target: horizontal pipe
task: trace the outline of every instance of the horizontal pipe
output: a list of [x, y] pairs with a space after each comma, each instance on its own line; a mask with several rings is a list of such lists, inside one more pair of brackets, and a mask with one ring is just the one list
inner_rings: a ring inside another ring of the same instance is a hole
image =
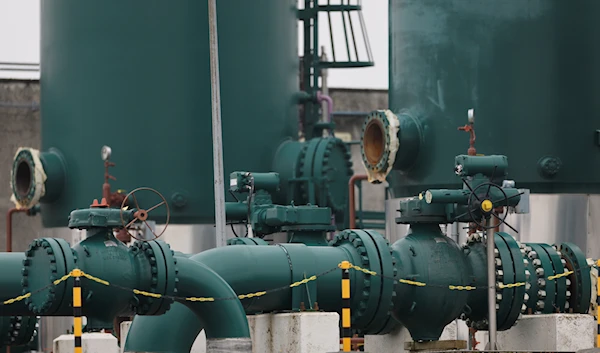
[[[22, 294], [22, 290], [23, 288], [21, 282], [23, 277], [22, 273], [25, 254], [21, 252], [11, 252], [9, 253], [0, 253], [0, 287], [3, 291], [0, 295], [0, 301], [16, 298]], [[33, 315], [26, 306], [24, 299], [13, 303], [4, 305], [5, 304], [0, 303], [0, 316], [15, 315]]]
[[38, 110], [40, 107], [39, 103], [35, 102], [27, 103], [16, 103], [12, 102], [0, 101], [0, 107], [7, 108], [22, 108], [27, 109]]
[[[191, 257], [190, 260], [200, 262], [210, 268], [229, 284], [236, 294], [245, 294], [287, 286], [294, 282], [292, 272], [294, 267], [308, 276], [321, 273], [336, 267], [342, 260], [356, 263], [360, 261], [352, 251], [343, 247], [310, 247], [299, 244], [288, 244], [280, 246], [232, 246], [204, 251]], [[129, 331], [126, 346], [126, 350], [152, 352], [170, 352], [179, 353], [179, 350], [166, 350], [173, 346], [188, 352], [201, 329], [206, 328], [207, 338], [209, 335], [208, 326], [198, 320], [192, 312], [178, 303], [174, 303], [168, 312], [158, 317], [136, 316]], [[246, 314], [287, 310], [292, 309], [292, 288], [287, 288], [256, 298], [242, 300]], [[341, 295], [336, 295], [341, 292], [341, 271], [333, 271], [317, 279], [318, 293], [324, 293], [316, 299], [321, 310], [335, 312], [340, 310], [342, 303]], [[224, 323], [231, 324], [231, 318], [214, 310], [213, 316]], [[353, 270], [350, 275], [353, 287], [363, 275]], [[148, 341], [152, 341], [154, 337], [161, 337], [161, 341], [149, 346]], [[205, 305], [207, 309], [218, 303], [210, 302]], [[184, 273], [183, 269], [178, 265], [180, 275]], [[299, 263], [306, 265], [298, 268]], [[178, 258], [179, 263], [184, 259]]]
[[365, 117], [369, 114], [368, 112], [354, 111], [335, 111], [330, 114], [334, 117]]
[[13, 66], [40, 66], [40, 63], [26, 63], [8, 62], [0, 62], [0, 65]]

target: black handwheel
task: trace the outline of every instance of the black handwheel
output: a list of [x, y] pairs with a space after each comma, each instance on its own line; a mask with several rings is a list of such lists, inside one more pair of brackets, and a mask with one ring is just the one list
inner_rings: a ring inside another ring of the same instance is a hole
[[[503, 189], [497, 184], [490, 182], [483, 183], [472, 189], [465, 180], [465, 184], [469, 188], [471, 192], [468, 197], [467, 208], [469, 216], [476, 225], [483, 229], [492, 229], [496, 227], [495, 225], [482, 225], [475, 216], [473, 212], [478, 208], [479, 208], [484, 218], [488, 220], [492, 217], [496, 218], [501, 223], [506, 225], [516, 232], [516, 230], [505, 222], [507, 212], [503, 212], [503, 216], [500, 216], [495, 212], [496, 204], [503, 202], [502, 207], [509, 208], [509, 198]], [[498, 189], [504, 197], [501, 200], [495, 201], [490, 200], [490, 192], [492, 188]], [[476, 192], [480, 189], [482, 189], [487, 186], [487, 190], [482, 197]], [[474, 208], [473, 206], [474, 202], [478, 202]]]

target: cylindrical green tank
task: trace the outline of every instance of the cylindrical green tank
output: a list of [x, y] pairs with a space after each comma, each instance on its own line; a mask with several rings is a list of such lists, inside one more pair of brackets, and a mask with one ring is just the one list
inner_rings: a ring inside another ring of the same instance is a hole
[[[169, 200], [171, 223], [212, 223], [214, 218], [213, 166], [211, 123], [211, 97], [207, 3], [200, 1], [94, 1], [78, 2], [55, 0], [41, 4], [41, 82], [42, 152], [39, 158], [46, 172], [46, 195], [41, 197], [43, 221], [46, 227], [65, 227], [70, 210], [88, 207], [92, 199], [101, 197], [104, 172], [100, 151], [104, 144], [112, 148], [111, 161], [117, 164], [111, 171], [117, 181], [111, 181], [113, 190], [122, 189], [129, 191], [141, 186], [155, 188]], [[225, 176], [235, 170], [270, 171], [275, 152], [282, 141], [297, 136], [297, 110], [295, 106], [298, 88], [297, 31], [296, 2], [290, 0], [247, 1], [231, 0], [217, 3]], [[164, 221], [166, 208], [161, 207], [152, 214], [153, 220]], [[24, 181], [34, 180], [31, 170], [21, 167]], [[20, 193], [27, 195], [27, 183], [23, 181]], [[54, 156], [62, 157], [62, 162], [48, 162]], [[141, 193], [138, 202], [146, 203]]]
[[452, 175], [454, 156], [467, 153], [470, 135], [456, 128], [468, 124], [468, 111], [473, 108], [476, 134], [476, 154], [506, 154], [510, 164], [507, 177], [516, 181], [519, 188], [528, 188], [533, 193], [600, 193], [600, 125], [598, 117], [600, 110], [600, 70], [596, 69], [600, 52], [600, 24], [594, 16], [600, 11], [600, 2], [593, 0], [570, 1], [552, 0], [444, 0], [394, 0], [389, 2], [390, 59], [389, 111], [375, 111], [364, 126], [363, 147], [365, 164], [371, 173], [380, 173], [371, 180], [389, 180], [394, 197], [412, 196], [429, 188], [458, 188], [461, 184]]

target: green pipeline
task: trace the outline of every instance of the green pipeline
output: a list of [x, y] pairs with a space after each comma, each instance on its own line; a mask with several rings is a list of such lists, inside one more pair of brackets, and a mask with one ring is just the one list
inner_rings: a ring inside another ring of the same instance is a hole
[[[379, 273], [383, 273], [393, 277], [393, 261], [388, 245], [383, 237], [376, 232], [353, 230], [338, 234], [330, 246], [308, 246], [301, 244], [280, 244], [272, 246], [257, 245], [253, 246], [231, 246], [205, 251], [189, 258], [209, 267], [225, 280], [237, 294], [247, 294], [267, 289], [284, 288], [262, 296], [241, 300], [247, 314], [288, 310], [298, 306], [299, 293], [316, 289], [314, 300], [322, 311], [340, 312], [342, 307], [341, 290], [341, 271], [337, 267], [340, 262], [347, 261]], [[203, 326], [191, 311], [187, 310], [180, 304], [175, 303], [167, 313], [159, 317], [135, 316], [128, 336], [126, 349], [133, 351], [162, 352], [188, 352]], [[357, 271], [351, 271], [351, 304], [354, 308], [352, 319], [354, 326], [366, 333], [388, 333], [396, 324], [388, 314], [394, 293], [393, 281], [383, 281], [379, 278]], [[309, 282], [308, 286], [289, 288], [290, 283], [324, 273], [314, 282]], [[314, 303], [306, 302], [306, 308]], [[228, 316], [227, 323], [233, 322]], [[207, 308], [215, 303], [207, 303]], [[234, 261], [223, 261], [230, 258]]]
[[129, 248], [114, 238], [111, 230], [104, 228], [94, 228], [88, 230], [89, 237], [72, 248], [64, 239], [46, 238], [35, 240], [24, 254], [15, 253], [1, 254], [0, 261], [3, 265], [3, 275], [0, 279], [0, 286], [3, 290], [2, 298], [15, 297], [23, 293], [33, 292], [33, 294], [21, 301], [3, 306], [1, 314], [51, 316], [67, 316], [72, 314], [72, 295], [73, 279], [67, 279], [54, 286], [52, 283], [66, 276], [76, 267], [111, 284], [110, 286], [85, 278], [82, 292], [83, 300], [83, 313], [88, 319], [88, 329], [113, 329], [113, 318], [120, 315], [132, 315], [136, 313], [148, 315], [159, 315], [168, 310], [171, 300], [148, 298], [118, 289], [114, 285], [129, 288], [136, 288], [146, 291], [174, 294], [176, 279], [176, 269], [174, 257], [167, 244], [162, 242], [151, 242], [135, 243]]
[[[351, 291], [352, 327], [366, 334], [385, 334], [400, 323], [408, 329], [415, 340], [431, 341], [439, 338], [445, 326], [458, 317], [463, 317], [472, 328], [485, 329], [486, 291], [470, 289], [486, 287], [486, 253], [480, 237], [471, 239], [468, 244], [461, 247], [441, 232], [437, 224], [413, 224], [408, 235], [390, 246], [377, 232], [361, 230], [347, 230], [337, 235], [329, 246], [308, 246], [300, 244], [257, 245], [233, 246], [210, 250], [191, 256], [189, 260], [202, 263], [213, 270], [239, 295], [280, 288], [261, 296], [241, 300], [246, 314], [298, 310], [298, 301], [307, 299], [298, 295], [290, 284], [317, 274], [317, 280], [301, 286], [302, 292], [309, 292], [321, 311], [340, 312], [342, 306], [341, 291], [341, 271], [335, 267], [343, 260], [379, 274], [375, 277], [356, 269], [350, 272]], [[499, 288], [501, 295], [497, 298], [498, 330], [505, 330], [513, 326], [520, 314], [529, 308], [544, 313], [555, 305], [566, 310], [571, 307], [577, 313], [584, 313], [588, 310], [581, 304], [590, 302], [588, 298], [569, 297], [569, 293], [590, 293], [589, 271], [575, 272], [562, 281], [562, 289], [548, 296], [543, 303], [538, 300], [537, 285], [539, 278], [534, 275], [540, 266], [547, 266], [546, 277], [563, 273], [568, 265], [578, 269], [585, 269], [585, 255], [572, 244], [560, 244], [560, 253], [548, 245], [540, 244], [548, 255], [532, 253], [537, 245], [524, 246], [505, 233], [498, 232], [495, 237], [498, 282], [506, 284], [521, 283], [517, 286], [506, 286]], [[171, 310], [161, 317], [135, 317], [128, 339], [128, 349], [136, 351], [163, 352], [171, 347], [178, 347], [182, 352], [190, 349], [197, 335], [203, 327], [191, 312], [176, 302]], [[539, 259], [529, 264], [533, 271], [526, 271], [527, 258]], [[188, 324], [183, 330], [175, 322]], [[309, 309], [315, 303], [304, 302]]]
[[[11, 252], [9, 253], [0, 253], [0, 288], [2, 288], [2, 293], [0, 296], [0, 300], [4, 301], [6, 300], [15, 298], [23, 294], [21, 283], [23, 277], [22, 273], [23, 267], [23, 262], [25, 258], [25, 253]], [[24, 301], [18, 301], [8, 305], [0, 305], [0, 316], [17, 315], [34, 315], [28, 308]]]

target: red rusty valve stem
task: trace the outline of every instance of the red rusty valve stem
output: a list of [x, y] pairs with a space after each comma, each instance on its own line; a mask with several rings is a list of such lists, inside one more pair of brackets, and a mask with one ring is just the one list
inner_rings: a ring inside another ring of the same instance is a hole
[[476, 150], [474, 144], [475, 146], [476, 137], [475, 133], [474, 126], [473, 124], [468, 124], [466, 125], [458, 128], [458, 130], [468, 132], [470, 135], [470, 146], [468, 150], [468, 155], [471, 156], [476, 156]]

